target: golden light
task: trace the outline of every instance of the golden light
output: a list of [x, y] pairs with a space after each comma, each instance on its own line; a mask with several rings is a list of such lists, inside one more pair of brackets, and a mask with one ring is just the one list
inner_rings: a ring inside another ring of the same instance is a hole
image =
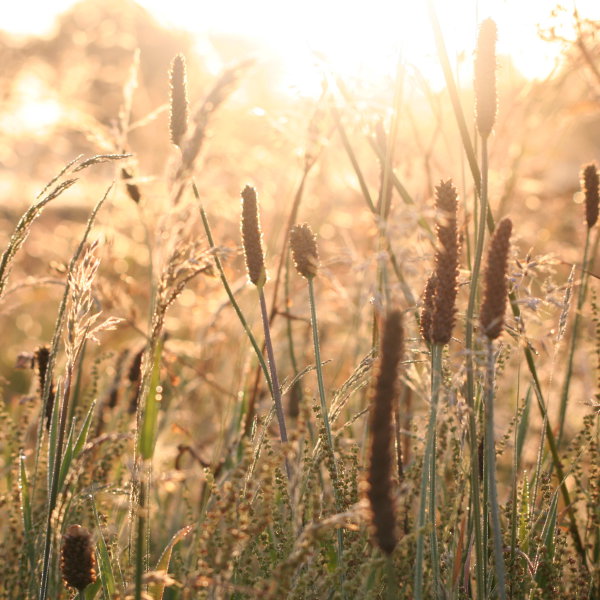
[[[256, 0], [247, 3], [239, 0], [205, 3], [182, 0], [139, 0], [162, 24], [187, 30], [197, 36], [199, 52], [209, 60], [214, 60], [209, 37], [214, 34], [227, 34], [252, 40], [264, 50], [265, 60], [276, 60], [281, 74], [280, 86], [302, 95], [313, 95], [319, 93], [324, 63], [336, 74], [367, 82], [378, 82], [394, 73], [398, 60], [417, 70], [434, 89], [444, 87], [438, 62], [425, 0], [410, 3], [405, 0], [366, 0], [350, 2], [343, 0], [305, 0], [301, 3], [281, 2], [277, 0]], [[572, 15], [575, 6], [582, 16], [600, 19], [600, 3], [595, 0], [563, 1], [564, 11], [559, 17], [550, 16], [557, 3], [553, 0], [458, 0], [450, 2], [433, 1], [451, 59], [470, 61], [477, 36], [477, 24], [487, 17], [492, 17], [499, 27], [498, 53], [509, 56], [516, 70], [528, 78], [543, 78], [550, 73], [560, 55], [560, 45], [542, 41], [538, 35], [538, 27], [559, 26], [566, 38], [575, 36]], [[33, 0], [26, 0], [10, 7], [2, 18], [3, 27], [10, 31], [40, 33], [50, 30], [53, 17], [73, 4], [75, 0], [55, 0], [41, 4]]]

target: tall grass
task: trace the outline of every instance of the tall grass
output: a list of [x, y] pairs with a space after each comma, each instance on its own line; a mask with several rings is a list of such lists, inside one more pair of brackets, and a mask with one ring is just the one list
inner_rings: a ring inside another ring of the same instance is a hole
[[[37, 218], [63, 194], [84, 184], [76, 178], [104, 163], [112, 164], [123, 188], [112, 183], [92, 210], [61, 279], [58, 306], [43, 305], [44, 345], [18, 363], [39, 370], [28, 395], [20, 403], [9, 397], [0, 405], [0, 598], [118, 598], [165, 600], [200, 598], [424, 598], [471, 599], [600, 598], [600, 425], [596, 400], [583, 407], [577, 399], [585, 388], [575, 358], [588, 352], [600, 357], [600, 343], [591, 233], [598, 214], [598, 170], [592, 163], [582, 171], [586, 237], [573, 323], [568, 318], [577, 264], [562, 281], [554, 259], [521, 256], [522, 217], [497, 214], [491, 165], [497, 115], [496, 25], [490, 19], [481, 24], [474, 77], [476, 145], [469, 135], [463, 94], [456, 85], [444, 47], [442, 25], [431, 15], [454, 116], [472, 181], [457, 190], [444, 163], [436, 163], [435, 213], [421, 206], [417, 184], [399, 164], [406, 73], [398, 67], [388, 121], [379, 119], [374, 132], [364, 128], [353, 95], [339, 78], [319, 99], [308, 129], [339, 133], [340, 148], [323, 140], [306, 152], [301, 181], [290, 204], [263, 200], [277, 194], [276, 175], [254, 165], [263, 203], [260, 218], [255, 188], [243, 188], [241, 233], [246, 272], [239, 257], [238, 213], [229, 221], [229, 207], [238, 205], [237, 194], [219, 190], [219, 206], [200, 158], [214, 117], [251, 64], [245, 61], [224, 72], [195, 112], [189, 110], [187, 65], [181, 54], [172, 61], [170, 76], [171, 175], [160, 203], [153, 204], [120, 161], [127, 160], [128, 117], [121, 120], [119, 152], [74, 159], [48, 184], [16, 224], [0, 261], [0, 300], [4, 309], [25, 286], [27, 239], [36, 234]], [[533, 288], [543, 286], [559, 307], [552, 352], [562, 358], [560, 340], [569, 337], [557, 414], [549, 404], [554, 376], [555, 359], [545, 364], [546, 349], [526, 328], [535, 326]], [[349, 216], [316, 185], [332, 152], [346, 160], [366, 213], [354, 206]], [[120, 245], [99, 230], [115, 228], [114, 214], [126, 216], [129, 206], [142, 233]], [[335, 255], [339, 224], [345, 220], [349, 262]], [[145, 252], [149, 256], [125, 277], [126, 267]], [[241, 189], [242, 174], [234, 173], [235, 189]], [[46, 231], [43, 240], [52, 245], [54, 231]], [[553, 269], [547, 280], [536, 269]], [[285, 303], [276, 300], [283, 285]], [[269, 312], [267, 291], [275, 298]], [[131, 112], [131, 93], [123, 102]]]

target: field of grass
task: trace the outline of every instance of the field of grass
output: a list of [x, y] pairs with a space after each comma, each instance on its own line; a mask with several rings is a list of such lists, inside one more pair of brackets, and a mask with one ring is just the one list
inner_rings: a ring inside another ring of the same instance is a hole
[[[164, 37], [163, 55], [140, 38], [116, 43], [114, 52], [99, 37], [77, 46], [77, 14], [63, 21], [62, 37], [6, 52], [0, 159], [0, 384], [0, 598], [5, 599], [344, 599], [600, 599], [600, 305], [597, 269], [600, 137], [600, 24], [580, 19], [578, 41], [565, 45], [565, 64], [545, 81], [526, 81], [496, 54], [496, 24], [482, 22], [470, 81], [459, 86], [444, 47], [444, 23], [431, 20], [447, 87], [438, 92], [403, 63], [382, 87], [345, 79], [324, 67], [320, 98], [292, 97], [276, 89], [271, 71], [242, 51], [219, 75], [209, 75], [190, 51], [189, 40]], [[64, 113], [44, 134], [8, 126], [19, 98], [17, 84], [28, 77], [54, 89]]]

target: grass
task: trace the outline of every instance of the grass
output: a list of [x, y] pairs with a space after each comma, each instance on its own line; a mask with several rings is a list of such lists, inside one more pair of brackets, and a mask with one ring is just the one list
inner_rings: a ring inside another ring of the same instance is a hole
[[[559, 255], [522, 253], [529, 228], [545, 215], [530, 215], [513, 203], [511, 251], [502, 266], [494, 265], [491, 249], [507, 222], [498, 206], [498, 153], [509, 146], [502, 100], [496, 117], [496, 59], [487, 57], [487, 91], [477, 84], [477, 141], [468, 133], [470, 93], [457, 86], [444, 46], [442, 26], [431, 13], [434, 34], [449, 92], [430, 116], [411, 125], [432, 132], [433, 144], [459, 143], [465, 160], [422, 157], [462, 215], [423, 201], [423, 189], [434, 189], [403, 167], [402, 143], [412, 143], [402, 112], [416, 109], [409, 92], [410, 79], [400, 63], [389, 95], [389, 117], [366, 126], [356, 91], [335, 77], [308, 112], [304, 162], [283, 197], [283, 175], [254, 157], [218, 177], [203, 153], [228, 125], [218, 120], [250, 66], [248, 60], [224, 72], [194, 113], [188, 110], [188, 89], [197, 89], [182, 57], [172, 63], [169, 177], [136, 180], [135, 144], [128, 125], [135, 102], [127, 82], [118, 140], [100, 153], [70, 161], [43, 189], [22, 217], [13, 217], [0, 263], [0, 303], [8, 357], [16, 345], [33, 346], [18, 359], [25, 372], [3, 365], [5, 398], [0, 405], [0, 599], [96, 599], [287, 598], [600, 599], [600, 425], [598, 403], [600, 332], [594, 265], [597, 233], [582, 212], [570, 229], [552, 223]], [[53, 230], [73, 218], [51, 210], [74, 190], [87, 198], [100, 182], [105, 187], [66, 245]], [[253, 178], [261, 198], [261, 221], [249, 209], [244, 237], [247, 273], [241, 260], [238, 192]], [[336, 201], [323, 182], [330, 162], [354, 186], [353, 195]], [[29, 271], [57, 261], [64, 261], [49, 292], [46, 277], [29, 277]], [[36, 373], [35, 346], [48, 345], [48, 363], [41, 378]], [[65, 571], [86, 586], [77, 591], [61, 581]], [[76, 537], [91, 557], [63, 547]], [[398, 334], [379, 335], [392, 313]], [[588, 210], [599, 194], [582, 191]], [[429, 297], [419, 296], [433, 270]], [[141, 120], [158, 137], [159, 122]], [[449, 178], [462, 182], [459, 202]], [[260, 137], [241, 147], [249, 155]], [[27, 324], [38, 336], [20, 335]]]

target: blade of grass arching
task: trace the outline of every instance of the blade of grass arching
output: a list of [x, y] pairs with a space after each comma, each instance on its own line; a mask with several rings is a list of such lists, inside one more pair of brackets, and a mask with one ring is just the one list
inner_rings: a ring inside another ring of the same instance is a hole
[[12, 262], [18, 251], [26, 240], [33, 222], [40, 214], [43, 208], [51, 201], [58, 197], [75, 183], [78, 179], [70, 179], [58, 185], [46, 196], [41, 200], [30, 207], [23, 215], [19, 221], [12, 235], [8, 245], [0, 260], [0, 298], [2, 297], [9, 275]]
[[481, 177], [473, 144], [471, 140], [458, 93], [458, 91], [447, 52], [443, 35], [432, 0], [427, 0], [428, 12], [434, 35], [438, 57], [442, 69], [463, 145], [478, 195], [480, 194]]
[[[193, 528], [192, 526], [186, 526], [178, 531], [171, 539], [163, 551], [155, 569], [157, 571], [168, 571], [172, 553], [174, 546], [185, 537], [186, 537]], [[162, 581], [149, 586], [149, 594], [153, 600], [162, 600], [165, 587], [164, 581]]]
[[109, 553], [104, 539], [95, 501], [93, 495], [90, 495], [90, 500], [94, 516], [98, 534], [97, 539], [97, 553], [100, 579], [103, 591], [104, 599], [109, 600], [116, 596], [116, 584]]
[[25, 462], [25, 457], [22, 453], [19, 457], [19, 488], [21, 499], [21, 507], [26, 550], [27, 557], [30, 565], [31, 573], [35, 572], [36, 561], [35, 559], [34, 536], [33, 523], [30, 493]]
[[[263, 353], [250, 329], [248, 324], [234, 296], [223, 269], [220, 259], [215, 252], [214, 259], [222, 283], [229, 299], [256, 354], [259, 363], [266, 381], [267, 381], [271, 396], [274, 397], [272, 383], [268, 367], [264, 358]], [[201, 201], [200, 195], [194, 180], [192, 180], [192, 189], [195, 197], [198, 203], [203, 224], [210, 248], [214, 251], [216, 248], [207, 216]]]

